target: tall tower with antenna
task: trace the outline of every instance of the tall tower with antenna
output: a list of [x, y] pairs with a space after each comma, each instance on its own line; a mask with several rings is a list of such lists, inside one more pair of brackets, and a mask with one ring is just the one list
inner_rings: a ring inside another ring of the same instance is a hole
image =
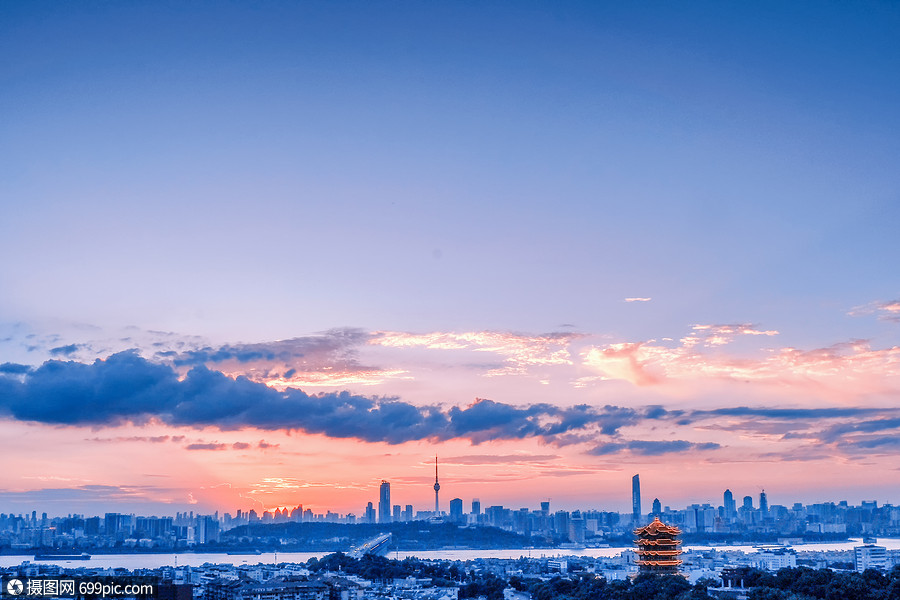
[[435, 513], [438, 514], [439, 512], [439, 495], [440, 485], [438, 479], [438, 458], [436, 454], [435, 459], [435, 482], [433, 487], [435, 494]]

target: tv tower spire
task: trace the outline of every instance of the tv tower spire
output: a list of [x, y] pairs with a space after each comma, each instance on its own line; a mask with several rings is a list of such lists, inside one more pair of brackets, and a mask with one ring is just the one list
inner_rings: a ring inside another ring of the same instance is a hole
[[439, 495], [440, 485], [438, 479], [438, 458], [436, 454], [435, 459], [435, 482], [433, 487], [435, 494], [435, 511], [436, 515], [439, 514]]

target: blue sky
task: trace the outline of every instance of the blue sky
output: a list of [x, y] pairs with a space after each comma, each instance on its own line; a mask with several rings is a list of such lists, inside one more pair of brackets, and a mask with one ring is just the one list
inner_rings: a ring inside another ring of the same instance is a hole
[[[790, 348], [809, 353], [862, 340], [841, 368], [878, 386], [830, 401], [861, 408], [890, 405], [896, 377], [897, 316], [900, 201], [900, 7], [887, 2], [506, 3], [263, 3], [29, 2], [0, 7], [0, 254], [0, 361], [36, 367], [51, 358], [89, 362], [129, 348], [162, 365], [173, 352], [304, 338], [350, 327], [366, 333], [353, 349], [352, 373], [395, 373], [385, 380], [334, 379], [333, 390], [398, 396], [414, 404], [466, 405], [476, 397], [511, 403], [540, 402], [549, 380], [554, 404], [662, 404], [671, 409], [713, 395], [720, 379], [673, 392], [643, 385], [697, 368], [692, 348], [706, 345], [719, 379], [725, 368]], [[797, 396], [756, 385], [732, 397], [760, 407], [814, 403], [808, 387]], [[564, 386], [548, 373], [485, 377], [501, 368], [565, 368], [535, 357], [550, 347], [570, 353]], [[493, 364], [408, 349], [431, 347], [416, 334], [438, 334]], [[636, 364], [656, 367], [626, 373], [608, 363], [614, 344], [645, 344]], [[586, 394], [568, 385], [598, 374], [638, 386]], [[226, 374], [272, 383], [275, 375], [234, 363]], [[585, 336], [558, 347], [539, 337], [549, 331]], [[316, 369], [346, 368], [345, 354], [327, 354]], [[724, 327], [728, 341], [681, 342]], [[713, 443], [692, 432], [672, 432], [696, 444]], [[779, 379], [787, 359], [764, 372]], [[405, 350], [388, 350], [402, 332]], [[498, 339], [458, 336], [493, 331]], [[27, 491], [21, 482], [9, 478], [6, 488]], [[50, 353], [73, 343], [78, 351]]]

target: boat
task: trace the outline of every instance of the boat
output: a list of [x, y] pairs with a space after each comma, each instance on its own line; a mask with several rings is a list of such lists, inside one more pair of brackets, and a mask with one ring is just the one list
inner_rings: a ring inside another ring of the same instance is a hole
[[91, 560], [91, 555], [87, 553], [75, 554], [63, 554], [43, 553], [39, 553], [34, 555], [34, 560], [39, 561], [58, 561], [81, 560]]

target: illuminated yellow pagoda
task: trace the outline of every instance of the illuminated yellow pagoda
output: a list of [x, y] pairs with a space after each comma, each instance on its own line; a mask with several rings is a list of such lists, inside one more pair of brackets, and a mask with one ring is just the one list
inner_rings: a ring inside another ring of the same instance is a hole
[[682, 542], [676, 538], [682, 531], [676, 527], [663, 524], [657, 516], [650, 524], [634, 530], [634, 534], [639, 537], [635, 541], [638, 557], [637, 563], [641, 574], [677, 574], [682, 561], [678, 558], [681, 553], [679, 546]]

